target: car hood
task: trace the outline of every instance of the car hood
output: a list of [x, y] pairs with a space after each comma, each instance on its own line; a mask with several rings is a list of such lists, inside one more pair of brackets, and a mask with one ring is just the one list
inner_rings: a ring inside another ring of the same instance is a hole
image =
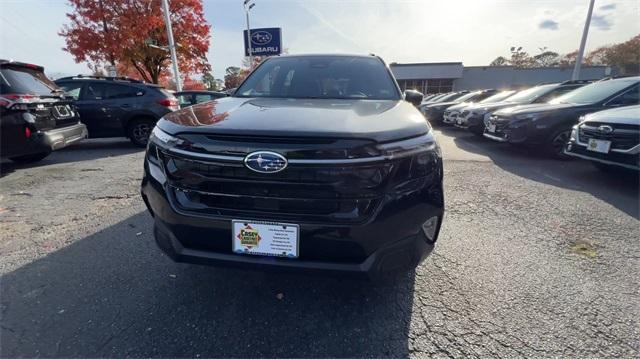
[[562, 103], [557, 104], [544, 103], [538, 104], [517, 105], [505, 108], [495, 112], [496, 115], [506, 115], [508, 116], [513, 115], [535, 113], [551, 111], [556, 111], [571, 108], [578, 107], [574, 104], [570, 104]]
[[584, 119], [588, 121], [605, 123], [626, 124], [636, 125], [640, 124], [640, 105], [633, 106], [629, 106], [611, 109], [597, 112], [586, 115]]
[[455, 105], [460, 104], [457, 102], [452, 101], [448, 102], [441, 102], [428, 104], [424, 107], [429, 108], [447, 108], [453, 105]]
[[501, 101], [503, 102], [483, 103], [479, 103], [468, 106], [470, 110], [482, 110], [488, 112], [494, 111], [505, 107], [516, 106], [519, 104], [515, 102]]
[[408, 102], [395, 100], [366, 100], [250, 98], [228, 97], [189, 107], [166, 115], [157, 125], [168, 133], [175, 135], [182, 133], [203, 133], [278, 136], [362, 138], [383, 142], [420, 135], [429, 132], [428, 124], [418, 110]]
[[452, 111], [459, 111], [474, 104], [473, 102], [462, 102], [464, 103], [459, 103], [455, 105], [448, 107], [447, 110]]

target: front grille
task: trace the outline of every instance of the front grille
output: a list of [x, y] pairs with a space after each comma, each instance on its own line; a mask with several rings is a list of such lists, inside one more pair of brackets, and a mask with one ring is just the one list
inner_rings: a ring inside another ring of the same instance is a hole
[[[586, 144], [591, 139], [598, 139], [611, 141], [611, 149], [626, 150], [630, 149], [640, 144], [640, 125], [622, 124], [601, 123], [595, 122], [587, 122], [579, 125], [579, 141]], [[600, 126], [609, 126], [614, 130], [609, 133], [599, 130]]]
[[281, 172], [264, 174], [251, 171], [239, 162], [220, 162], [189, 159], [165, 152], [160, 152], [161, 159], [177, 204], [182, 210], [241, 218], [248, 215], [252, 218], [265, 218], [285, 221], [294, 218], [312, 222], [320, 222], [329, 220], [333, 222], [356, 223], [366, 221], [374, 212], [383, 197], [386, 184], [396, 166], [393, 162], [363, 165], [319, 166], [291, 164]]

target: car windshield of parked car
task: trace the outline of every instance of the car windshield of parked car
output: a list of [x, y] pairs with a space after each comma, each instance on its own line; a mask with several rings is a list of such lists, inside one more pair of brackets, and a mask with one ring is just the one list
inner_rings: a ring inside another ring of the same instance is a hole
[[556, 87], [556, 85], [542, 85], [523, 90], [510, 97], [508, 97], [507, 101], [511, 102], [526, 103], [531, 102]]
[[506, 99], [514, 95], [516, 91], [502, 91], [487, 98], [479, 102], [480, 103], [491, 103], [501, 101]]
[[433, 102], [439, 103], [442, 102], [447, 102], [452, 101], [461, 96], [463, 94], [457, 93], [451, 93], [440, 98]]
[[611, 96], [637, 82], [629, 81], [612, 80], [608, 81], [598, 82], [584, 86], [557, 98], [549, 102], [555, 104], [559, 103], [588, 104], [599, 102]]
[[272, 58], [259, 66], [238, 89], [233, 96], [240, 97], [304, 98], [323, 99], [392, 99], [399, 100], [401, 96], [390, 74], [383, 63], [377, 57], [315, 56]]
[[29, 94], [43, 96], [49, 96], [58, 88], [52, 81], [47, 78], [43, 72], [36, 69], [28, 68], [25, 67], [3, 66], [0, 71], [0, 84], [2, 93], [25, 94]]
[[473, 92], [464, 95], [456, 99], [457, 102], [464, 102], [477, 96], [481, 93], [479, 92]]

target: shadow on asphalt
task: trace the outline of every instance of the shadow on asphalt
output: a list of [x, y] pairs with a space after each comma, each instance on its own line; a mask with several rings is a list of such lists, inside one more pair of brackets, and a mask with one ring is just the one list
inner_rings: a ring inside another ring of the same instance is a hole
[[610, 173], [605, 173], [598, 170], [587, 161], [579, 160], [555, 160], [535, 152], [531, 148], [514, 146], [495, 142], [460, 129], [441, 126], [437, 129], [449, 136], [455, 137], [454, 142], [460, 149], [489, 157], [499, 167], [509, 172], [528, 179], [547, 184], [572, 190], [589, 193], [633, 217], [640, 218], [640, 174], [632, 172]]
[[173, 263], [157, 249], [151, 235], [152, 219], [145, 213], [139, 213], [115, 225], [87, 237], [3, 276], [1, 303], [2, 357], [64, 356], [165, 357], [274, 357], [353, 357], [408, 356], [408, 335], [413, 299], [413, 275], [404, 277], [392, 286], [377, 287], [367, 282], [334, 278], [262, 273]]
[[49, 156], [42, 160], [34, 163], [26, 164], [20, 164], [12, 162], [9, 160], [3, 161], [0, 165], [0, 178], [12, 173], [17, 170], [28, 168], [45, 166], [57, 164], [96, 160], [101, 158], [125, 155], [144, 151], [144, 149], [134, 146], [128, 139], [122, 138], [110, 138], [108, 139], [90, 139], [60, 150], [52, 152]]

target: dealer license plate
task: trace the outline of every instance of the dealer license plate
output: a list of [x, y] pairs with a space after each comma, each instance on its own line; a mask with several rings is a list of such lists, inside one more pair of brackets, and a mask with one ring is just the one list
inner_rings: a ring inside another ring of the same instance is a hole
[[299, 256], [298, 248], [299, 240], [299, 226], [294, 224], [254, 221], [232, 220], [232, 248], [235, 253], [264, 256], [296, 258]]
[[608, 153], [610, 149], [611, 143], [611, 141], [594, 139], [589, 139], [587, 149], [591, 151], [602, 153]]

